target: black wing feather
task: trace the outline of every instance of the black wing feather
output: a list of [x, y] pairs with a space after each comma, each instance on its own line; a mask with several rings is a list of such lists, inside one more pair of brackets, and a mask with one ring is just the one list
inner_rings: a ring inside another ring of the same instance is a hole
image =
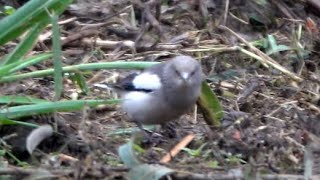
[[118, 82], [119, 83], [113, 86], [115, 87], [122, 90], [129, 91], [140, 91], [145, 92], [149, 93], [147, 92], [152, 92], [152, 90], [150, 89], [136, 88], [132, 82], [136, 76], [140, 74], [141, 73], [133, 73], [129, 75], [123, 79]]

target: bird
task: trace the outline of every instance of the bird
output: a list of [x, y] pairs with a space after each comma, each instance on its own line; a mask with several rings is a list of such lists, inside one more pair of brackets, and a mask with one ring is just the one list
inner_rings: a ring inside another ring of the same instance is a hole
[[184, 114], [194, 106], [201, 92], [201, 85], [204, 79], [204, 77], [200, 63], [190, 56], [181, 55], [152, 66], [139, 73], [133, 73], [124, 78], [112, 86], [120, 95], [122, 100], [121, 104], [122, 110], [126, 113], [130, 120], [136, 123], [141, 130], [143, 125], [163, 125], [170, 121], [175, 120]]

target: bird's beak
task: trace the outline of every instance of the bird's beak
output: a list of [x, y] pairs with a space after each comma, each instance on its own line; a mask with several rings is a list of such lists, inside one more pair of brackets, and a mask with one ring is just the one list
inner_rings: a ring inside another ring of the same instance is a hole
[[189, 73], [182, 73], [181, 76], [185, 81], [187, 81], [189, 77]]

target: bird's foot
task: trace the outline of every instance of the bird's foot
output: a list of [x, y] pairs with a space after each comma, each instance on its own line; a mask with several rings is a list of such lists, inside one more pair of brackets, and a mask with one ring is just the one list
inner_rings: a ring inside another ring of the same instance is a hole
[[158, 133], [151, 131], [150, 131], [143, 129], [144, 139], [143, 137], [142, 143], [145, 144], [152, 144], [154, 145], [159, 144], [165, 142], [165, 141], [162, 135]]
[[142, 132], [144, 137], [143, 138], [142, 143], [145, 144], [151, 145], [149, 144], [155, 145], [159, 144], [163, 142], [165, 142], [165, 141], [162, 135], [151, 130], [150, 130], [143, 128], [142, 122], [141, 124], [139, 121], [135, 121], [137, 125]]
[[179, 136], [176, 128], [176, 124], [172, 122], [168, 122], [170, 123], [167, 123], [162, 126], [162, 130], [164, 134], [166, 134], [167, 137], [172, 138], [177, 138]]

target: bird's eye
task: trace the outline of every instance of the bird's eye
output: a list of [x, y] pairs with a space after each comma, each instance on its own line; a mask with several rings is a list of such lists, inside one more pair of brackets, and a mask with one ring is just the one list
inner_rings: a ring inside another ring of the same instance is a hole
[[180, 72], [179, 71], [175, 69], [175, 73], [179, 76], [180, 76]]
[[190, 76], [193, 76], [194, 75], [196, 71], [195, 70], [191, 72]]

